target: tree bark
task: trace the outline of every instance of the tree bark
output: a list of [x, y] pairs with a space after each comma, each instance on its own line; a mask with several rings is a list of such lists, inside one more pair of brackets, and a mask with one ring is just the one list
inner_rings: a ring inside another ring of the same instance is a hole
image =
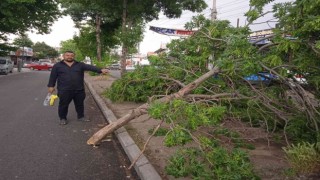
[[[87, 142], [88, 145], [95, 145], [99, 144], [102, 139], [107, 135], [126, 124], [130, 121], [144, 114], [146, 114], [150, 104], [146, 103], [145, 103], [129, 113], [119, 119], [115, 122], [113, 122], [101, 129], [92, 136]], [[216, 67], [211, 70], [194, 81], [190, 83], [184, 87], [176, 93], [169, 95], [159, 99], [155, 100], [155, 102], [166, 103], [174, 99], [183, 97], [199, 86], [199, 85], [207, 79], [211, 77], [215, 74], [219, 72], [219, 71]]]
[[101, 30], [101, 18], [99, 14], [97, 14], [96, 17], [96, 34], [97, 50], [97, 59], [100, 63], [102, 59], [101, 54], [102, 54], [101, 49], [101, 36], [100, 38]]
[[[122, 54], [120, 63], [121, 65], [121, 75], [123, 75], [126, 71], [126, 62], [127, 50], [128, 52], [126, 43], [123, 42], [122, 45]], [[125, 34], [126, 32], [127, 13], [127, 0], [123, 0], [123, 5], [122, 22], [122, 34]]]

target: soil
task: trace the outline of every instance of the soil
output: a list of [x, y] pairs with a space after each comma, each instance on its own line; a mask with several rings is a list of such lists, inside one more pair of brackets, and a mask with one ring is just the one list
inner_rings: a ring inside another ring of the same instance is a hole
[[[298, 179], [314, 179], [312, 178], [304, 178], [290, 177], [292, 178], [285, 177], [285, 171], [291, 168], [286, 160], [284, 152], [281, 148], [287, 145], [284, 143], [276, 142], [269, 136], [271, 135], [259, 128], [253, 128], [237, 120], [227, 120], [222, 125], [222, 126], [237, 132], [250, 144], [254, 145], [255, 149], [253, 150], [247, 150], [251, 161], [254, 165], [255, 171], [261, 179], [266, 180]], [[177, 149], [173, 147], [169, 148], [163, 145], [163, 137], [152, 137], [151, 141], [148, 144], [144, 153], [163, 179], [174, 179], [174, 177], [166, 175], [164, 170], [167, 160]], [[161, 121], [150, 118], [148, 115], [143, 115], [129, 122], [125, 127], [138, 146], [142, 149], [150, 135], [148, 131], [158, 125]], [[90, 82], [98, 94], [102, 95], [105, 89], [110, 87], [115, 78], [111, 76], [93, 76], [85, 75], [86, 80]], [[108, 107], [114, 112], [115, 116], [119, 118], [126, 114], [131, 110], [141, 105], [141, 104], [130, 102], [114, 103], [102, 96], [101, 96], [105, 101]], [[224, 143], [227, 145], [231, 142], [227, 138]], [[178, 178], [181, 179], [190, 179], [188, 178]]]

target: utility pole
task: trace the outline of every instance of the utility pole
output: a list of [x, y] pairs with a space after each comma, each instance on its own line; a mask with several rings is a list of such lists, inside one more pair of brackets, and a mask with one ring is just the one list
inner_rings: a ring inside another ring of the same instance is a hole
[[[214, 65], [215, 58], [215, 54], [213, 50], [207, 61], [207, 67], [209, 70], [213, 69]], [[213, 2], [211, 12], [211, 19], [212, 23], [214, 21], [216, 21], [217, 17], [217, 11], [216, 4], [216, 0], [213, 0]]]
[[[126, 42], [122, 42], [122, 55], [120, 63], [121, 65], [121, 75], [123, 75], [126, 71], [126, 59], [128, 51], [128, 48]], [[122, 19], [122, 37], [127, 31], [127, 5], [128, 1], [127, 0], [123, 0], [123, 4]]]
[[213, 0], [213, 2], [211, 12], [211, 20], [214, 21], [217, 19], [217, 11], [216, 4], [216, 0]]

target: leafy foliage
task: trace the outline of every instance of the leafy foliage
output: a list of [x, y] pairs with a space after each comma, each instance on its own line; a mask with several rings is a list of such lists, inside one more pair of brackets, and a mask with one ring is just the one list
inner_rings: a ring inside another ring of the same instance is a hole
[[[96, 35], [94, 29], [91, 27], [81, 27], [79, 36], [78, 34], [76, 37], [75, 35], [73, 39], [77, 47], [81, 53], [92, 58], [92, 59], [96, 58], [97, 51], [96, 40]], [[106, 51], [102, 53], [102, 60], [103, 58], [104, 60], [107, 55], [108, 54], [104, 53], [110, 51], [110, 49], [116, 47], [114, 46], [120, 42], [115, 38], [114, 33], [115, 35], [114, 29], [119, 23], [118, 21], [113, 23], [103, 24], [101, 26], [101, 31], [103, 32], [101, 35], [101, 48], [105, 50]]]
[[18, 37], [13, 40], [13, 45], [17, 46], [18, 47], [32, 47], [34, 43], [32, 41], [28, 36], [29, 35], [22, 35]]
[[25, 0], [21, 1], [15, 0], [2, 0], [0, 4], [0, 20], [1, 18], [0, 25], [0, 41], [1, 49], [4, 50], [8, 48], [7, 40], [7, 35], [12, 34], [23, 34], [27, 31], [32, 29], [37, 31], [41, 34], [50, 32], [50, 27], [53, 23], [61, 14], [59, 10], [57, 1], [53, 0]]
[[320, 164], [320, 158], [319, 160], [320, 153], [317, 149], [317, 147], [320, 143], [312, 143], [314, 144], [302, 142], [304, 143], [299, 143], [296, 145], [292, 144], [292, 145], [286, 148], [284, 148], [284, 150], [290, 163], [291, 164], [293, 169], [296, 173], [305, 174], [317, 172], [319, 172]]
[[85, 57], [81, 52], [78, 47], [75, 41], [76, 40], [71, 39], [69, 40], [63, 41], [60, 43], [61, 47], [60, 49], [60, 53], [64, 53], [66, 51], [70, 50], [75, 52], [75, 59], [79, 61], [82, 61]]
[[[155, 132], [154, 136], [163, 136], [165, 135], [170, 131], [166, 128], [161, 128], [161, 127]], [[149, 134], [152, 134], [154, 130], [154, 128], [150, 129], [148, 131]]]
[[[175, 178], [182, 177], [186, 177], [187, 175], [191, 175], [193, 179], [259, 179], [253, 172], [253, 168], [249, 161], [247, 156], [242, 150], [236, 149], [229, 153], [226, 149], [222, 148], [217, 148], [209, 153], [203, 152], [193, 148], [189, 148], [185, 149], [181, 149], [174, 155], [170, 158], [166, 167], [166, 171], [169, 175], [173, 175]], [[210, 166], [206, 165], [205, 161], [210, 161]]]
[[217, 106], [209, 106], [200, 103], [198, 104], [189, 103], [185, 101], [176, 99], [166, 104], [154, 104], [149, 108], [148, 112], [151, 117], [158, 119], [164, 119], [168, 123], [174, 123], [186, 129], [195, 130], [201, 126], [217, 125], [223, 117], [226, 110], [225, 107]]
[[155, 94], [160, 94], [163, 92], [163, 88], [166, 87], [165, 81], [159, 79], [158, 73], [155, 71], [155, 67], [139, 67], [134, 73], [130, 72], [125, 74], [122, 78], [118, 80], [113, 83], [111, 88], [106, 90], [105, 94], [113, 101], [126, 101], [143, 102], [147, 101], [149, 97]]
[[213, 136], [217, 136], [222, 135], [231, 139], [231, 143], [232, 142], [234, 143], [234, 147], [239, 148], [246, 148], [251, 150], [255, 149], [254, 145], [247, 143], [242, 139], [241, 138], [240, 134], [234, 131], [230, 131], [229, 129], [225, 128], [216, 128], [213, 132], [209, 133], [213, 135]]
[[[152, 105], [148, 112], [153, 118], [165, 120], [170, 125], [171, 129], [166, 135], [164, 143], [168, 146], [184, 145], [193, 140], [200, 144], [200, 151], [203, 150], [210, 165], [217, 163], [217, 167], [214, 171], [215, 177], [210, 179], [241, 179], [242, 175], [246, 177], [255, 178], [249, 171], [245, 170], [237, 174], [228, 173], [230, 169], [238, 170], [234, 167], [243, 165], [227, 160], [234, 158], [215, 142], [214, 133], [209, 137], [195, 136], [198, 129], [205, 127], [217, 129], [217, 125], [227, 119], [240, 119], [252, 126], [264, 128], [270, 133], [282, 132], [285, 136], [277, 138], [285, 141], [298, 143], [305, 142], [314, 143], [319, 141], [320, 135], [320, 111], [319, 91], [320, 79], [319, 58], [320, 54], [319, 45], [319, 28], [317, 22], [319, 14], [319, 4], [316, 0], [306, 1], [297, 0], [289, 3], [274, 4], [273, 11], [280, 22], [278, 27], [273, 30], [273, 35], [270, 39], [271, 43], [264, 46], [259, 46], [247, 40], [251, 32], [248, 26], [238, 28], [232, 27], [228, 21], [209, 21], [202, 16], [194, 17], [192, 21], [185, 26], [189, 29], [199, 29], [194, 35], [188, 38], [172, 41], [168, 46], [169, 52], [156, 57], [150, 57], [152, 65], [128, 74], [116, 82], [108, 92], [108, 97], [113, 100], [128, 101], [149, 101]], [[210, 64], [220, 70], [219, 74], [207, 79], [187, 96], [166, 104], [152, 104], [152, 99], [177, 92], [182, 88], [207, 72]], [[187, 160], [184, 156], [178, 156], [173, 159], [168, 172], [177, 177], [189, 175], [191, 160]], [[251, 10], [247, 13], [249, 24], [266, 13], [263, 7], [274, 0], [250, 0]], [[256, 84], [243, 77], [257, 74], [259, 72], [264, 72], [275, 76], [269, 83], [260, 82]], [[227, 131], [223, 135], [231, 139], [235, 147], [244, 147], [252, 149], [252, 145], [244, 143], [236, 132]], [[236, 156], [243, 160], [246, 155], [236, 151]], [[307, 79], [304, 83], [297, 80], [300, 75]], [[203, 172], [201, 166], [206, 167], [207, 163], [203, 162], [199, 166], [199, 172]], [[227, 161], [231, 166], [222, 164]], [[246, 169], [251, 169], [245, 164]]]
[[36, 42], [32, 47], [34, 52], [34, 56], [39, 59], [46, 58], [54, 58], [59, 56], [59, 54], [57, 50], [56, 50], [52, 47], [43, 42]]
[[[112, 47], [118, 42], [114, 37], [115, 31], [120, 25], [120, 21], [121, 17], [120, 14], [121, 10], [116, 2], [112, 1], [87, 1], [81, 0], [76, 2], [71, 0], [59, 0], [64, 8], [64, 13], [69, 14], [75, 22], [77, 27], [80, 29], [80, 34], [78, 37], [74, 37], [77, 43], [79, 49], [84, 53], [89, 49], [89, 53], [88, 55], [92, 58], [96, 57], [98, 61], [102, 61], [102, 56], [106, 54], [102, 53]], [[97, 54], [93, 54], [94, 51]]]

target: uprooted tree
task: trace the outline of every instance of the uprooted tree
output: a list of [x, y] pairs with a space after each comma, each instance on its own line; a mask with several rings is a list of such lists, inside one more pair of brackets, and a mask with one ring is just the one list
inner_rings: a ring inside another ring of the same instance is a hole
[[[220, 167], [217, 161], [217, 151], [212, 150], [218, 147], [215, 136], [219, 129], [218, 123], [228, 119], [239, 119], [254, 127], [264, 127], [270, 134], [277, 133], [282, 133], [287, 144], [302, 142], [314, 143], [319, 142], [320, 134], [319, 127], [320, 123], [319, 100], [320, 66], [319, 23], [315, 23], [320, 17], [319, 11], [320, 5], [318, 1], [297, 1], [290, 3], [275, 4], [274, 9], [275, 16], [279, 19], [279, 26], [273, 30], [273, 35], [268, 37], [271, 43], [261, 46], [257, 45], [259, 40], [250, 43], [248, 39], [250, 32], [249, 27], [234, 28], [226, 21], [218, 21], [212, 22], [201, 16], [196, 17], [185, 26], [189, 28], [199, 28], [196, 34], [189, 38], [174, 41], [168, 45], [170, 52], [157, 57], [153, 57], [151, 66], [138, 68], [135, 72], [124, 75], [121, 79], [116, 81], [107, 92], [108, 97], [114, 101], [137, 101], [148, 102], [117, 121], [106, 126], [91, 137], [87, 143], [93, 145], [97, 144], [108, 134], [138, 116], [147, 113], [153, 118], [165, 120], [170, 126], [165, 138], [165, 144], [169, 146], [186, 144], [188, 141], [195, 140], [199, 145], [200, 152], [203, 156], [203, 162], [208, 162], [209, 165], [203, 167]], [[251, 10], [246, 14], [250, 23], [263, 14], [263, 6], [271, 1], [251, 0]], [[233, 168], [228, 177], [239, 175], [244, 178], [251, 178], [255, 175], [247, 174], [236, 167], [240, 166], [239, 162], [226, 164], [226, 172]], [[223, 175], [204, 168], [202, 177], [219, 178]], [[209, 127], [213, 129], [211, 133], [201, 133], [201, 127]], [[188, 151], [189, 157], [193, 157], [199, 151]], [[259, 77], [257, 82], [250, 80], [252, 76]], [[208, 70], [208, 65], [213, 66], [213, 70]], [[236, 151], [230, 157], [240, 152]], [[296, 78], [303, 76], [303, 80]], [[245, 156], [237, 154], [245, 159]]]

